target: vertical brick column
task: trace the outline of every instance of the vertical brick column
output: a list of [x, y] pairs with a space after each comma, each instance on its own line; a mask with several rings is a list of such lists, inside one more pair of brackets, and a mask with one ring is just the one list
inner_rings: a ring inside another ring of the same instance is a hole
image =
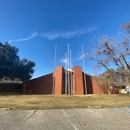
[[75, 94], [84, 95], [84, 91], [83, 82], [82, 69], [81, 67], [77, 66], [75, 66], [74, 69], [74, 76], [73, 81], [74, 79], [73, 90], [74, 95]]
[[54, 89], [54, 94], [59, 95], [61, 95], [63, 90], [63, 75], [64, 71], [62, 66], [58, 66], [57, 68], [56, 66], [56, 69], [54, 73], [55, 80]]

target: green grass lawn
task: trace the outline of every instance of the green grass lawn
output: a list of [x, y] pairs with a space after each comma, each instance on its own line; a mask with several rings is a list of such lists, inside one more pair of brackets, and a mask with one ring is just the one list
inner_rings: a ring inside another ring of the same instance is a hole
[[55, 109], [72, 108], [87, 108], [91, 106], [95, 106], [110, 107], [125, 107], [129, 105], [130, 105], [130, 100], [128, 96], [129, 95], [117, 95], [119, 94], [111, 95], [88, 95], [88, 97], [84, 96], [72, 95], [63, 95], [59, 96], [45, 95], [29, 95], [13, 94], [15, 95], [9, 94], [7, 94], [3, 93], [5, 94], [0, 94], [0, 108], [7, 108], [25, 110], [29, 110], [40, 109], [38, 110], [47, 109]]

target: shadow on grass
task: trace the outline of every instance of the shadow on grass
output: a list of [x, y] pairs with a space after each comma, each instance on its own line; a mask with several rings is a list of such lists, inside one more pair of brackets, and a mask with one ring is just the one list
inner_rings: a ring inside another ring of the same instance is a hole
[[129, 94], [125, 93], [121, 93], [123, 94], [117, 94], [120, 96], [129, 96]]
[[16, 92], [13, 93], [9, 92], [0, 92], [0, 96], [7, 96], [16, 95], [20, 96], [18, 95], [24, 95]]
[[[14, 96], [12, 95], [17, 96], [24, 96], [24, 95], [29, 96], [33, 96], [36, 95], [34, 96], [38, 95], [50, 97], [55, 97], [55, 95], [47, 94], [26, 94], [14, 92], [15, 93], [9, 92], [0, 92], [0, 96]], [[59, 95], [62, 96], [64, 95]]]

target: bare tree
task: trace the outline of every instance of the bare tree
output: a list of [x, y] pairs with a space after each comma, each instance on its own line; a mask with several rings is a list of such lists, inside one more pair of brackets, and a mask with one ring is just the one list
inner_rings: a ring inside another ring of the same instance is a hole
[[107, 83], [103, 76], [100, 74], [98, 73], [100, 72], [95, 72], [94, 80], [98, 88], [98, 93], [100, 96], [102, 92], [102, 88], [104, 87], [105, 84], [105, 87]]
[[94, 77], [94, 80], [98, 88], [98, 92], [100, 96], [101, 95], [101, 91], [105, 81], [102, 79], [97, 76], [99, 75], [96, 75], [95, 79]]
[[129, 34], [130, 32], [130, 21], [128, 22], [127, 22], [121, 25], [121, 29], [127, 31]]
[[[130, 67], [129, 63], [130, 59], [130, 36], [129, 32], [130, 28], [130, 22], [128, 22], [124, 24], [120, 27], [125, 30], [122, 30], [120, 31], [117, 36], [110, 36], [104, 35], [106, 34], [96, 36], [95, 38], [90, 41], [94, 44], [95, 48], [91, 49], [91, 51], [86, 54], [86, 58], [88, 58], [96, 61], [96, 63], [94, 67], [99, 69], [100, 68], [104, 67], [110, 74], [113, 74], [117, 76], [122, 76], [124, 80], [125, 83], [129, 84], [130, 74]], [[115, 70], [117, 71], [112, 71], [108, 68], [111, 66], [115, 67], [113, 68], [117, 68], [123, 71], [120, 71], [122, 72]]]

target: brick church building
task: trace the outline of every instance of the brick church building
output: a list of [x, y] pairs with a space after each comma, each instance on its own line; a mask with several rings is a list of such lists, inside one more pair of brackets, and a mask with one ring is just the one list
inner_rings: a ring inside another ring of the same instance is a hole
[[[22, 93], [31, 94], [52, 94], [56, 95], [67, 94], [79, 95], [92, 94], [99, 94], [99, 92], [102, 94], [107, 94], [108, 92], [105, 81], [102, 80], [98, 78], [87, 74], [83, 72], [81, 67], [80, 66], [76, 66], [71, 70], [64, 69], [62, 66], [58, 66], [53, 73], [48, 74], [34, 79], [28, 81], [23, 84], [22, 87], [21, 91]], [[102, 85], [100, 88], [98, 84], [99, 81], [99, 79], [101, 83], [102, 81]]]

